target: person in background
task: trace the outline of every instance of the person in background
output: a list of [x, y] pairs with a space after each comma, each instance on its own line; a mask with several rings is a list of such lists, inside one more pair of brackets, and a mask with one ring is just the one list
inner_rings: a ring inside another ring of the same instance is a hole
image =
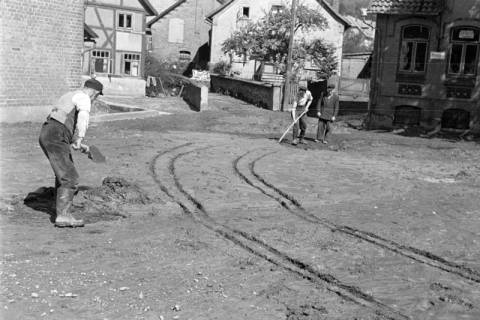
[[329, 84], [327, 87], [327, 91], [325, 96], [323, 98], [319, 103], [321, 103], [320, 110], [317, 114], [318, 118], [319, 118], [317, 130], [317, 134], [315, 142], [321, 142], [327, 145], [328, 141], [328, 136], [332, 131], [332, 124], [336, 119], [339, 109], [339, 99], [338, 95], [334, 92], [335, 86], [334, 84]]
[[[307, 128], [306, 117], [310, 104], [312, 103], [313, 97], [311, 93], [304, 84], [299, 85], [297, 96], [293, 104], [291, 112], [292, 117], [295, 121], [299, 117], [298, 121], [296, 121], [293, 127], [293, 137], [292, 144], [297, 145], [298, 143], [305, 144], [304, 138]], [[300, 134], [298, 134], [299, 128], [300, 130]]]
[[78, 181], [79, 176], [75, 168], [71, 152], [71, 148], [85, 152], [89, 151], [88, 145], [81, 144], [88, 127], [89, 119], [89, 115], [93, 101], [100, 95], [102, 95], [103, 86], [98, 80], [92, 79], [88, 79], [85, 83], [83, 88], [69, 92], [60, 97], [56, 104], [47, 118], [47, 120], [42, 126], [39, 138], [39, 143], [42, 149], [49, 161], [55, 175], [56, 214], [55, 221], [55, 226], [60, 227], [81, 227], [85, 224], [82, 219], [76, 220], [69, 210], [72, 204], [75, 193], [77, 189]]

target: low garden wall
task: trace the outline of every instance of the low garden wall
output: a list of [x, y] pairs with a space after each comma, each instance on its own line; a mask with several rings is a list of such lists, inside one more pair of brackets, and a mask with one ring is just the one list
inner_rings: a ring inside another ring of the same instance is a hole
[[191, 83], [185, 85], [182, 93], [182, 97], [195, 111], [200, 111], [208, 109], [208, 88], [207, 86]]
[[218, 75], [210, 75], [211, 83], [211, 91], [230, 95], [234, 97], [266, 109], [277, 111], [281, 110], [282, 92], [282, 84], [270, 84], [257, 81], [235, 78]]
[[[117, 96], [136, 96], [141, 97], [145, 96], [145, 89], [146, 81], [142, 78], [110, 76], [112, 77], [104, 76], [97, 76], [95, 79], [101, 82], [104, 85], [103, 92], [104, 95]], [[82, 78], [82, 84], [87, 80], [91, 77], [83, 75]]]

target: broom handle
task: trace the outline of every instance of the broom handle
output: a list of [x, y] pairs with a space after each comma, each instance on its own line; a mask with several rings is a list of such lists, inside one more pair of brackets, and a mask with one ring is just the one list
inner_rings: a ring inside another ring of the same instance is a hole
[[289, 126], [283, 134], [279, 140], [278, 143], [282, 143], [281, 142], [289, 131], [293, 126], [304, 114], [308, 112], [308, 109], [306, 109], [300, 116], [295, 119], [294, 120]]

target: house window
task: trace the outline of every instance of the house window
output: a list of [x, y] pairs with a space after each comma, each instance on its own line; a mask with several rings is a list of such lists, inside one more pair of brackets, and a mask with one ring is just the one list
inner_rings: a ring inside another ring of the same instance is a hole
[[452, 108], [453, 109], [448, 109], [443, 112], [441, 122], [441, 127], [444, 128], [459, 129], [464, 130], [469, 129], [470, 125], [470, 113], [467, 111], [462, 109]]
[[247, 19], [249, 18], [250, 8], [248, 7], [243, 7], [242, 12], [242, 16], [243, 18], [247, 18]]
[[402, 73], [416, 74], [425, 73], [428, 53], [428, 47], [430, 31], [427, 27], [419, 25], [412, 25], [402, 28], [402, 39], [400, 56], [399, 67], [399, 71]]
[[273, 14], [275, 14], [283, 12], [285, 7], [282, 5], [272, 5], [271, 12]]
[[394, 118], [393, 124], [397, 125], [417, 125], [420, 123], [421, 115], [421, 109], [418, 107], [406, 105], [403, 105], [395, 107]]
[[480, 30], [472, 27], [457, 27], [452, 30], [451, 35], [451, 46], [449, 54], [448, 72], [450, 75], [463, 76], [475, 76], [478, 68], [478, 60], [480, 41]]
[[118, 28], [128, 29], [132, 29], [132, 21], [133, 17], [132, 14], [128, 13], [119, 13], [118, 16]]
[[139, 76], [140, 66], [140, 54], [125, 53], [124, 55], [123, 53], [122, 66], [122, 73], [127, 75], [134, 76]]
[[241, 7], [237, 13], [237, 18], [236, 25], [237, 23], [237, 28], [241, 28], [246, 26], [249, 23], [250, 19], [250, 8], [248, 7]]
[[110, 52], [105, 50], [93, 50], [92, 53], [92, 66], [93, 72], [98, 73], [109, 73], [110, 71]]
[[191, 52], [186, 50], [181, 50], [179, 53], [179, 60], [182, 61], [190, 61], [191, 59]]
[[153, 49], [153, 37], [151, 35], [147, 35], [146, 37], [147, 41], [147, 51], [151, 52]]

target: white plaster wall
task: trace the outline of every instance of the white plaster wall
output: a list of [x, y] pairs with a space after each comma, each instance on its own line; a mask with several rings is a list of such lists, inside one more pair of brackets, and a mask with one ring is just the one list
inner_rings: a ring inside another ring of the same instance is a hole
[[[99, 37], [95, 39], [97, 48], [102, 48], [111, 49], [112, 47], [111, 33], [115, 30], [114, 19], [114, 10], [109, 8], [104, 8], [98, 7], [88, 6], [85, 11], [85, 22]], [[106, 31], [103, 29], [106, 28]]]
[[[312, 0], [313, 1], [305, 1], [305, 4], [313, 9], [320, 11], [323, 16], [327, 19], [328, 26], [325, 30], [317, 31], [308, 34], [302, 35], [309, 39], [315, 39], [320, 38], [333, 45], [336, 51], [335, 55], [338, 63], [337, 71], [337, 75], [341, 75], [341, 60], [343, 53], [343, 42], [345, 29], [344, 25], [337, 20], [333, 17], [316, 1]], [[332, 77], [335, 78], [332, 82], [338, 84], [338, 77]]]
[[278, 5], [282, 4], [282, 0], [264, 0], [260, 1], [256, 0], [240, 0], [234, 2], [221, 12], [214, 17], [212, 29], [211, 63], [214, 64], [220, 61], [229, 61], [229, 57], [223, 54], [221, 48], [222, 44], [237, 28], [237, 12], [244, 7], [250, 7], [250, 18], [253, 22], [264, 16], [265, 12], [270, 9], [272, 5]]
[[[237, 28], [237, 13], [244, 7], [250, 7], [250, 16], [251, 20], [256, 20], [262, 17], [270, 9], [272, 5], [278, 5], [282, 4], [282, 0], [267, 0], [263, 1], [253, 0], [240, 0], [234, 2], [220, 13], [215, 16], [213, 21], [212, 30], [211, 63], [212, 65], [220, 61], [229, 61], [229, 57], [222, 52], [221, 48], [222, 44]], [[338, 62], [338, 75], [341, 71], [341, 62], [344, 30], [344, 26], [330, 15], [316, 0], [306, 0], [302, 2], [313, 9], [319, 10], [323, 16], [328, 20], [328, 28], [324, 30], [311, 33], [307, 35], [298, 34], [297, 38], [305, 36], [311, 39], [320, 38], [334, 45], [336, 49], [336, 55]], [[252, 63], [247, 63], [244, 67], [248, 70], [242, 71], [242, 64], [235, 63], [232, 70], [248, 76], [253, 73], [253, 67]]]
[[176, 0], [149, 0], [150, 4], [156, 9], [158, 13], [160, 13], [178, 1]]
[[143, 37], [141, 34], [137, 34], [126, 32], [117, 32], [116, 35], [117, 39], [116, 40], [116, 49], [118, 50], [129, 51], [137, 52], [141, 53], [142, 49], [142, 43]]
[[95, 3], [107, 5], [122, 6], [131, 8], [142, 9], [143, 11], [143, 7], [138, 0], [90, 0], [90, 2]]

